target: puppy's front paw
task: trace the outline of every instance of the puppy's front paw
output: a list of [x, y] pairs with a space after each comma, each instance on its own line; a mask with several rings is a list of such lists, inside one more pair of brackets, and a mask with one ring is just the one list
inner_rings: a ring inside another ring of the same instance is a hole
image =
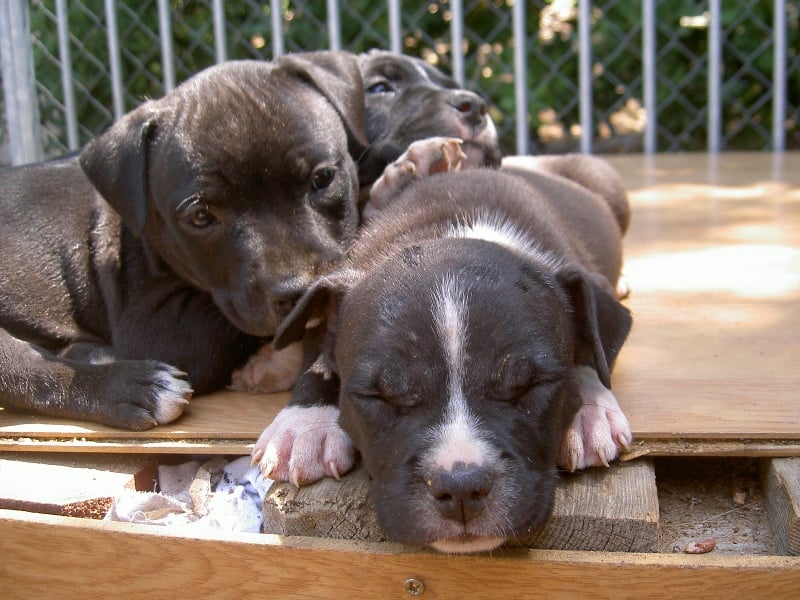
[[[97, 420], [116, 427], [139, 431], [176, 420], [182, 413], [192, 395], [193, 390], [185, 378], [187, 374], [167, 364], [156, 361], [119, 361], [93, 366], [93, 370], [86, 373], [102, 373], [100, 379], [105, 387], [97, 393], [99, 397], [111, 399], [98, 405]], [[76, 381], [78, 387], [84, 389], [92, 389], [98, 375], [90, 375], [93, 380], [91, 385]]]
[[338, 478], [353, 466], [355, 451], [349, 438], [338, 424], [339, 408], [332, 406], [320, 406], [306, 407], [290, 406], [281, 410], [271, 424], [266, 428], [257, 441], [251, 455], [251, 462], [258, 465], [264, 477], [279, 481], [289, 481], [298, 486], [312, 483], [326, 476]]
[[380, 178], [371, 187], [369, 200], [364, 209], [363, 216], [366, 221], [382, 210], [406, 187], [414, 181], [435, 173], [457, 171], [461, 168], [462, 161], [467, 158], [462, 149], [462, 139], [447, 137], [433, 137], [413, 142], [403, 154], [394, 162], [387, 166]]
[[577, 367], [582, 403], [563, 439], [558, 463], [560, 467], [573, 471], [593, 466], [606, 466], [618, 456], [620, 450], [629, 448], [633, 440], [629, 423], [613, 394], [600, 382], [594, 369], [587, 367]]
[[229, 389], [240, 391], [267, 393], [274, 393], [288, 390], [294, 385], [299, 374], [302, 362], [302, 344], [294, 343], [279, 351], [275, 350], [270, 344], [265, 344], [240, 368], [233, 372]]

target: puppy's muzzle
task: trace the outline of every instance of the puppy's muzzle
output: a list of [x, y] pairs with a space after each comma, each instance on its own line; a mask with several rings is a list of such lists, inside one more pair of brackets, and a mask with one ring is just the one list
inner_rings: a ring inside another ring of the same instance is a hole
[[433, 499], [435, 507], [443, 517], [449, 520], [465, 524], [477, 517], [485, 510], [493, 485], [494, 477], [490, 471], [482, 467], [460, 463], [456, 463], [452, 470], [441, 470], [434, 474], [427, 483], [429, 493]]

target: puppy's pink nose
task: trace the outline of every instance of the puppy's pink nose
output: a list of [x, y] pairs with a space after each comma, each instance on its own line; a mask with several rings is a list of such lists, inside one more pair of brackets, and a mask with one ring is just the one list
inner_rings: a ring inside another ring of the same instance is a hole
[[433, 499], [437, 509], [445, 518], [465, 524], [480, 514], [485, 508], [493, 483], [493, 476], [487, 469], [473, 465], [467, 465], [457, 462], [452, 470], [442, 471], [437, 472], [428, 482], [429, 492]]

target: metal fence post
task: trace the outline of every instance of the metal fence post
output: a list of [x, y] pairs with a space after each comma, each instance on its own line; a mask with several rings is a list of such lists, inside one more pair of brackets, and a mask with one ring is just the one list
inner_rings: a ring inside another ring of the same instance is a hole
[[581, 153], [592, 153], [593, 120], [592, 65], [591, 34], [591, 15], [592, 5], [591, 0], [579, 0], [579, 15], [578, 19], [579, 31], [579, 83], [581, 138], [580, 147]]
[[329, 50], [334, 51], [340, 51], [342, 46], [341, 37], [340, 9], [338, 0], [327, 0], [327, 18], [329, 37]]
[[76, 150], [79, 145], [77, 115], [74, 91], [74, 84], [69, 39], [68, 13], [65, 0], [56, 0], [56, 6], [59, 53], [64, 101], [67, 141], [67, 145], [70, 150]]
[[3, 93], [9, 136], [11, 165], [18, 165], [41, 160], [43, 155], [40, 131], [40, 123], [35, 85], [32, 51], [30, 40], [30, 19], [28, 2], [20, 2], [16, 0], [2, 0], [0, 7], [0, 58], [2, 62]]
[[452, 76], [460, 86], [463, 86], [465, 81], [465, 73], [463, 49], [463, 21], [464, 17], [463, 8], [463, 4], [461, 0], [451, 0], [451, 12], [452, 16], [451, 23], [451, 40], [452, 70]]
[[158, 0], [159, 28], [159, 33], [163, 71], [164, 93], [168, 93], [176, 86], [175, 73], [174, 54], [172, 34], [171, 13], [168, 0]]
[[107, 35], [112, 92], [112, 98], [115, 120], [121, 119], [125, 113], [124, 90], [122, 80], [122, 73], [119, 34], [117, 22], [117, 13], [116, 0], [105, 0], [105, 9], [107, 28]]
[[643, 15], [642, 35], [643, 73], [643, 98], [646, 118], [644, 136], [644, 152], [652, 155], [657, 149], [657, 130], [658, 124], [656, 89], [656, 33], [655, 24], [656, 20], [654, 0], [644, 0], [642, 5]]
[[283, 26], [283, 20], [282, 5], [280, 0], [270, 0], [272, 35], [272, 42], [273, 56], [278, 57], [284, 53]]
[[216, 60], [217, 63], [221, 63], [227, 60], [227, 39], [225, 27], [225, 14], [222, 0], [214, 0], [212, 6]]
[[517, 154], [522, 155], [528, 154], [530, 150], [528, 120], [527, 73], [527, 50], [525, 1], [518, 0], [514, 3], [513, 10], [514, 54], [514, 74], [516, 121], [516, 144]]
[[389, 33], [390, 43], [390, 50], [395, 53], [402, 53], [403, 44], [402, 37], [402, 30], [400, 4], [399, 0], [388, 0]]
[[710, 13], [708, 38], [709, 42], [708, 67], [708, 97], [707, 101], [708, 113], [708, 153], [717, 153], [721, 150], [722, 130], [722, 112], [721, 75], [720, 70], [722, 62], [721, 15], [721, 0], [710, 0]]
[[787, 54], [786, 27], [786, 13], [787, 9], [785, 0], [775, 0], [774, 7], [773, 43], [774, 47], [773, 82], [773, 98], [772, 111], [773, 115], [772, 142], [772, 150], [777, 151], [784, 151], [786, 134], [785, 127], [786, 110], [787, 76], [786, 60]]

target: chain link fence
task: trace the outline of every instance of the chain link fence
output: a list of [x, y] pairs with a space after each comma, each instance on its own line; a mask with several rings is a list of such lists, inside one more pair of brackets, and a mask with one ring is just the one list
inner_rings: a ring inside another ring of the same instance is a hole
[[[411, 1], [332, 1], [112, 0], [30, 0], [30, 30], [43, 155], [47, 158], [78, 147], [147, 97], [157, 97], [201, 69], [224, 59], [252, 58], [268, 60], [277, 53], [337, 48], [358, 52], [374, 47], [391, 48], [428, 60], [446, 72], [457, 72], [464, 85], [489, 99], [505, 151], [548, 153], [582, 149], [581, 138], [588, 140], [593, 152], [643, 151], [648, 120], [653, 133], [650, 151], [700, 151], [710, 149], [713, 133], [721, 150], [763, 150], [774, 148], [777, 130], [786, 148], [800, 148], [800, 58], [799, 3], [768, 0], [716, 1], [718, 18], [713, 21], [715, 1], [675, 0], [579, 2], [575, 0], [535, 0], [516, 5], [521, 0]], [[590, 55], [587, 87], [581, 84], [581, 57]], [[647, 53], [654, 62], [650, 81], [652, 98], [648, 104]], [[588, 38], [581, 39], [581, 9], [588, 15]], [[5, 117], [0, 128], [0, 147], [7, 143], [9, 133]], [[119, 69], [115, 75], [112, 58], [114, 40], [119, 47]], [[721, 85], [714, 105], [710, 85], [718, 76]], [[515, 50], [524, 50], [524, 72], [515, 61]], [[719, 48], [711, 47], [715, 22], [719, 28]], [[714, 106], [718, 106], [720, 131], [714, 134]], [[114, 77], [122, 87], [115, 98]], [[454, 24], [460, 25], [461, 37], [454, 36]], [[592, 105], [582, 116], [582, 104]]]

